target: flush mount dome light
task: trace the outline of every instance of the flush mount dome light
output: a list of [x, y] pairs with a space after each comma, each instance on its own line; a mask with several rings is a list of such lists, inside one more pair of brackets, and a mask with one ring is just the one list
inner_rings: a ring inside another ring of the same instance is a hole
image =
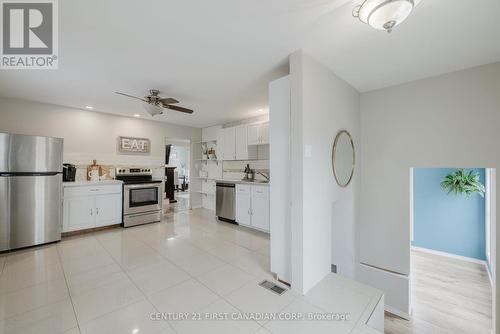
[[414, 8], [421, 0], [365, 0], [362, 4], [355, 7], [353, 11], [353, 16], [359, 18], [364, 23], [368, 24], [374, 28], [380, 30], [384, 30], [390, 33], [393, 28], [403, 22], [410, 14]]

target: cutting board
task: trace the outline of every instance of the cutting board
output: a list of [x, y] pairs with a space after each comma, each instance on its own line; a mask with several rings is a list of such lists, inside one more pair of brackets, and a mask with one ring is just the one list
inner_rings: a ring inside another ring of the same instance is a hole
[[89, 181], [91, 180], [89, 175], [90, 175], [93, 170], [97, 170], [99, 172], [99, 176], [102, 176], [102, 166], [98, 165], [96, 160], [93, 160], [93, 164], [88, 166], [86, 176], [87, 174], [87, 180]]

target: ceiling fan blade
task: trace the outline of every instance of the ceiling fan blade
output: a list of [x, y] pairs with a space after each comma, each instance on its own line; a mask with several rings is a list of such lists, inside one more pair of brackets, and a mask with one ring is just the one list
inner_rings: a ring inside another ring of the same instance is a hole
[[139, 97], [134, 96], [127, 94], [119, 92], [114, 92], [117, 94], [132, 98], [140, 100], [144, 102], [149, 102], [146, 99]]
[[159, 101], [160, 102], [165, 105], [167, 105], [179, 103], [179, 101], [173, 98], [160, 98]]
[[164, 108], [170, 109], [172, 110], [181, 112], [191, 114], [193, 113], [193, 110], [190, 109], [177, 106], [169, 105], [164, 105]]

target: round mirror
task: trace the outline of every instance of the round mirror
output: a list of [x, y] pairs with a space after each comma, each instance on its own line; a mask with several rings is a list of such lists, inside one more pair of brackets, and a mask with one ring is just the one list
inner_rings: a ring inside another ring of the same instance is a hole
[[332, 161], [333, 171], [336, 181], [340, 187], [345, 187], [349, 184], [352, 179], [354, 173], [355, 159], [355, 153], [353, 141], [351, 136], [349, 132], [345, 130], [341, 130], [337, 135], [334, 142], [332, 153]]

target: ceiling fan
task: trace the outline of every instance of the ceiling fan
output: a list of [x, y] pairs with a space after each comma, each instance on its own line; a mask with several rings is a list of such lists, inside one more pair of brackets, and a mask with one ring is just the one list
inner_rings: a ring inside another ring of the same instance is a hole
[[168, 109], [180, 112], [191, 114], [193, 113], [193, 110], [186, 108], [178, 106], [172, 105], [180, 102], [174, 98], [164, 98], [159, 96], [160, 91], [156, 89], [149, 89], [149, 95], [143, 97], [139, 97], [127, 94], [120, 92], [114, 92], [117, 94], [136, 99], [140, 100], [148, 104], [143, 107], [152, 116], [163, 114], [164, 109]]

